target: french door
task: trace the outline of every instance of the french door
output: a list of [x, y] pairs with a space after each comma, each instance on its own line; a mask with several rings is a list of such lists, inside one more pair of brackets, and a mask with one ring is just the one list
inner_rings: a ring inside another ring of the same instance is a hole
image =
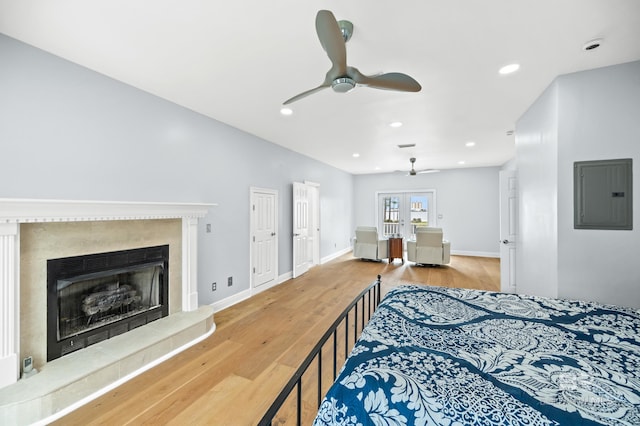
[[415, 238], [415, 229], [419, 227], [436, 226], [435, 190], [426, 190], [418, 192], [389, 192], [377, 194], [377, 219], [379, 234], [387, 237], [394, 236], [402, 236], [405, 240]]

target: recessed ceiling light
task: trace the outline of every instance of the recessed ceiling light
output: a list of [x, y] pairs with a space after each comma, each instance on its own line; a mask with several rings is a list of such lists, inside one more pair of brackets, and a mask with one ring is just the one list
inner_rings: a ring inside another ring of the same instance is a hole
[[503, 75], [510, 74], [516, 71], [520, 68], [520, 64], [514, 63], [512, 64], [506, 65], [499, 69], [499, 73]]
[[389, 124], [390, 127], [397, 128], [402, 126], [403, 124], [402, 122], [396, 121], [397, 122], [393, 122]]
[[351, 155], [355, 158], [361, 157], [360, 156], [360, 154], [358, 153], [354, 153]]
[[374, 170], [375, 169], [376, 170], [380, 170], [381, 169], [380, 166], [375, 166]]
[[472, 147], [476, 145], [477, 144], [473, 141], [469, 141], [465, 143], [465, 146], [468, 147]]
[[286, 107], [282, 107], [280, 111], [281, 114], [287, 116], [292, 115], [293, 111], [292, 109]]
[[458, 162], [459, 165], [464, 165], [465, 163], [465, 161], [463, 160], [459, 161]]

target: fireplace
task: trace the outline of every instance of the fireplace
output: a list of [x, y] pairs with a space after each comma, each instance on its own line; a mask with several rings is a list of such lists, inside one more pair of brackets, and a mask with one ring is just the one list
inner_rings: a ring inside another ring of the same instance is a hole
[[119, 251], [47, 260], [47, 362], [123, 333], [168, 315], [169, 245]]
[[[0, 198], [0, 420], [8, 410], [22, 419], [49, 415], [65, 407], [70, 398], [80, 399], [88, 395], [82, 388], [97, 390], [117, 379], [122, 379], [182, 347], [196, 337], [212, 332], [215, 327], [210, 311], [204, 331], [189, 329], [190, 320], [204, 312], [198, 305], [198, 246], [199, 222], [215, 204], [195, 203], [10, 199]], [[170, 249], [168, 304], [169, 315], [126, 333], [48, 362], [47, 357], [47, 263], [49, 259], [75, 257], [79, 255], [168, 245]], [[25, 381], [20, 381], [22, 360], [30, 356], [39, 373]], [[73, 374], [61, 373], [65, 365], [76, 365], [74, 360], [85, 359], [82, 354], [88, 354], [87, 362], [78, 361]], [[31, 388], [27, 399], [17, 408], [17, 401], [23, 401], [23, 394], [14, 391], [13, 384], [19, 389]], [[127, 341], [125, 345], [116, 345], [116, 341]], [[175, 337], [176, 330], [180, 330], [181, 337]], [[132, 340], [127, 336], [143, 336]]]

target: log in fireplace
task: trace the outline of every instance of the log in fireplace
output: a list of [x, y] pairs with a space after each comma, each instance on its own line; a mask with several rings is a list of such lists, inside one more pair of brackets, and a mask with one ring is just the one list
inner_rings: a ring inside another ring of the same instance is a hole
[[48, 295], [47, 300], [47, 360], [49, 361], [120, 334], [168, 315], [169, 245], [159, 246], [47, 260]]

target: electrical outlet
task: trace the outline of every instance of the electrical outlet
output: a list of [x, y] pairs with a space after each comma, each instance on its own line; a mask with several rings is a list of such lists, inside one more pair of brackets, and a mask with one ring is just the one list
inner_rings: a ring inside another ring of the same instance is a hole
[[213, 282], [211, 286], [211, 290], [214, 291], [218, 290], [217, 289], [217, 283], [215, 282]]
[[233, 278], [232, 277], [228, 277], [228, 286], [232, 286], [233, 282]]

